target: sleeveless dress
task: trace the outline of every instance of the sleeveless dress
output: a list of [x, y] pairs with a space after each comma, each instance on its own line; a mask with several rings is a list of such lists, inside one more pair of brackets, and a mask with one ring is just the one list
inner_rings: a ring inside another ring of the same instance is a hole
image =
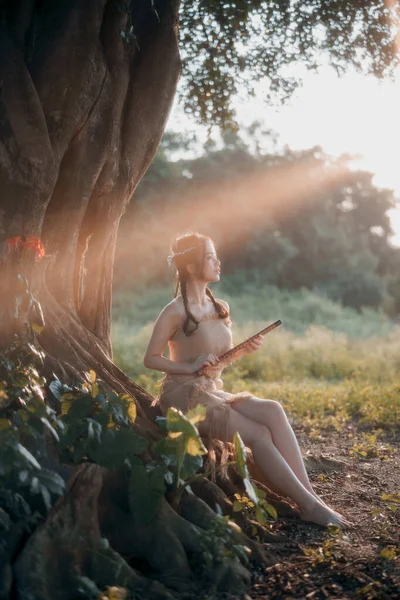
[[[242, 392], [235, 394], [224, 391], [221, 373], [228, 363], [218, 368], [212, 368], [207, 375], [167, 374], [163, 380], [159, 398], [161, 412], [165, 415], [169, 407], [174, 407], [185, 413], [199, 404], [207, 405], [207, 413], [205, 421], [199, 423], [198, 428], [201, 435], [206, 436], [210, 439], [216, 437], [224, 442], [228, 441], [229, 421], [230, 412], [234, 409], [229, 405], [235, 402], [249, 398], [254, 395], [249, 392]], [[177, 362], [190, 362], [194, 363], [199, 356], [212, 353], [218, 356], [233, 347], [230, 317], [223, 319], [218, 317], [217, 313], [211, 313], [201, 320], [198, 327], [190, 337], [186, 336], [181, 327], [177, 328], [168, 343], [171, 357]]]

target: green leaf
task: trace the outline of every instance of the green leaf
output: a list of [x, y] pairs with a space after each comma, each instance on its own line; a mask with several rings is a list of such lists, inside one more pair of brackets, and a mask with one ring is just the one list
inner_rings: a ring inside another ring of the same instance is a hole
[[57, 473], [48, 469], [42, 468], [36, 475], [39, 480], [50, 492], [59, 495], [63, 495], [65, 488], [65, 483], [61, 476]]
[[58, 441], [59, 441], [59, 437], [57, 432], [56, 431], [50, 423], [47, 418], [43, 417], [41, 417], [40, 420], [49, 430], [52, 434], [54, 438]]
[[30, 491], [33, 493], [39, 493], [40, 491], [40, 484], [39, 479], [35, 476], [34, 475], [31, 479], [30, 484]]
[[236, 461], [236, 465], [242, 478], [244, 479], [250, 476], [246, 464], [246, 452], [244, 444], [238, 432], [235, 432], [233, 439], [235, 451]]
[[42, 484], [41, 484], [39, 488], [41, 494], [47, 510], [50, 510], [51, 508], [51, 496], [46, 486]]
[[135, 518], [142, 524], [147, 524], [155, 517], [159, 510], [161, 505], [162, 499], [165, 493], [165, 484], [164, 480], [165, 472], [161, 467], [156, 467], [152, 472], [148, 473], [143, 465], [133, 465], [129, 482], [129, 503], [131, 511]]
[[19, 443], [17, 443], [16, 447], [19, 453], [29, 462], [35, 467], [38, 469], [41, 469], [41, 467], [34, 456], [22, 445]]
[[380, 555], [384, 558], [388, 560], [392, 560], [397, 557], [396, 556], [397, 552], [395, 548], [391, 547], [387, 547], [383, 549], [382, 549], [380, 553]]
[[263, 526], [265, 526], [266, 522], [267, 522], [264, 511], [262, 509], [259, 505], [255, 509], [255, 515], [258, 522]]
[[123, 393], [119, 395], [119, 397], [123, 406], [130, 421], [135, 422], [137, 414], [137, 412], [136, 403], [134, 398], [128, 394], [124, 393]]
[[265, 499], [267, 494], [266, 493], [265, 491], [253, 485], [254, 488], [259, 499]]
[[130, 428], [118, 430], [112, 430], [108, 429], [102, 432], [100, 444], [93, 445], [91, 444], [87, 446], [87, 452], [91, 459], [100, 465], [109, 468], [120, 468], [124, 465], [127, 458], [132, 462], [134, 462], [135, 455], [143, 453], [147, 448], [148, 443], [146, 439], [140, 436]]
[[389, 501], [393, 503], [399, 503], [400, 505], [400, 494], [396, 494], [384, 493], [383, 495], [382, 493], [381, 499], [385, 501]]
[[202, 468], [203, 464], [203, 460], [202, 455], [191, 455], [186, 453], [184, 457], [181, 469], [181, 477], [185, 480], [189, 478]]
[[329, 533], [333, 536], [340, 536], [341, 534], [341, 529], [339, 526], [335, 525], [328, 525], [328, 528], [327, 526]]
[[40, 335], [44, 327], [44, 326], [39, 325], [35, 323], [30, 323], [30, 325], [32, 329], [36, 334]]
[[195, 425], [199, 422], [203, 421], [206, 419], [207, 407], [206, 405], [198, 404], [192, 409], [188, 411], [185, 415], [186, 419], [193, 425]]
[[11, 426], [11, 421], [7, 419], [3, 418], [1, 418], [0, 421], [0, 430], [3, 430], [10, 429], [12, 425]]
[[87, 419], [88, 425], [88, 436], [89, 440], [93, 440], [100, 444], [101, 442], [102, 427], [100, 423], [97, 421], [91, 418]]
[[166, 417], [162, 416], [157, 416], [155, 419], [155, 421], [158, 427], [163, 431], [167, 431], [167, 421]]
[[49, 387], [52, 393], [55, 397], [57, 400], [61, 401], [64, 390], [64, 387], [60, 380], [57, 378], [49, 384]]
[[119, 397], [114, 394], [109, 394], [109, 410], [115, 423], [119, 425], [127, 423], [127, 412], [126, 408], [124, 404]]
[[240, 475], [242, 476], [246, 491], [249, 497], [254, 503], [257, 507], [259, 500], [257, 494], [251, 482], [246, 462], [246, 451], [245, 446], [238, 432], [235, 432], [233, 439], [235, 451], [236, 460], [236, 464], [238, 468]]
[[167, 415], [167, 421], [168, 437], [171, 439], [175, 439], [182, 436], [182, 451], [194, 456], [208, 453], [201, 439], [198, 431], [196, 427], [186, 419], [182, 412], [174, 408], [168, 408]]
[[275, 520], [279, 519], [278, 518], [278, 514], [275, 508], [275, 507], [270, 504], [265, 502], [262, 506], [263, 506], [264, 510]]
[[82, 420], [72, 420], [66, 423], [66, 427], [61, 435], [59, 445], [60, 449], [64, 449], [75, 444], [76, 440], [87, 432], [87, 423]]
[[74, 396], [75, 395], [70, 392], [66, 392], [61, 395], [59, 399], [60, 399], [61, 403], [61, 413], [62, 415], [66, 415], [68, 414], [73, 402], [75, 398]]
[[243, 479], [243, 480], [245, 487], [246, 492], [255, 505], [257, 506], [259, 502], [259, 500], [256, 493], [254, 489], [254, 487], [249, 477], [247, 477]]
[[68, 415], [70, 418], [79, 419], [90, 416], [93, 408], [93, 404], [91, 396], [80, 396], [72, 402], [70, 406], [68, 411]]

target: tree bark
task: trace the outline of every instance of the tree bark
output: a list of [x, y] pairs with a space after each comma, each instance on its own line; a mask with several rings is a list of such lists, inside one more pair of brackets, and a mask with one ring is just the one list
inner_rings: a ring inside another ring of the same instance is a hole
[[[0, 5], [6, 17], [0, 24], [0, 77], [2, 84], [0, 103], [0, 157], [2, 265], [5, 271], [10, 260], [5, 241], [20, 236], [40, 238], [45, 246], [47, 269], [36, 263], [30, 251], [20, 252], [18, 268], [29, 279], [35, 296], [43, 308], [45, 327], [41, 340], [47, 353], [75, 369], [91, 366], [85, 353], [94, 354], [105, 369], [112, 371], [111, 357], [110, 318], [112, 281], [115, 244], [120, 217], [156, 151], [171, 107], [180, 70], [180, 62], [177, 42], [178, 0], [156, 3], [156, 10], [149, 10], [150, 3], [138, 3], [134, 11], [117, 0], [83, 0], [35, 3], [29, 0], [4, 1]], [[14, 264], [1, 291], [8, 296], [15, 295]], [[132, 22], [135, 38], [128, 43], [124, 42], [121, 33], [129, 29]], [[56, 339], [63, 338], [68, 351], [62, 352]], [[70, 340], [72, 323], [75, 344]], [[3, 334], [3, 347], [7, 344]]]

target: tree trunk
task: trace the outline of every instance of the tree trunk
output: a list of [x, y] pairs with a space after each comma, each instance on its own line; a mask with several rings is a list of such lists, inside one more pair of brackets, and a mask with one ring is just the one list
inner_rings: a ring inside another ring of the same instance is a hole
[[[180, 70], [177, 36], [178, 0], [157, 2], [154, 11], [150, 2], [140, 2], [130, 11], [129, 4], [115, 0], [70, 0], [36, 3], [31, 0], [3, 0], [0, 4], [6, 18], [0, 21], [0, 78], [2, 82], [0, 112], [0, 133], [1, 239], [3, 246], [2, 304], [7, 316], [14, 305], [17, 271], [28, 279], [32, 292], [42, 306], [45, 324], [40, 340], [51, 361], [51, 370], [65, 375], [92, 368], [113, 388], [134, 390], [143, 414], [149, 411], [148, 395], [125, 377], [112, 362], [110, 318], [114, 253], [119, 220], [138, 183], [149, 165], [160, 141], [173, 99]], [[37, 238], [43, 242], [47, 256], [38, 264], [29, 248], [19, 253], [18, 266], [7, 251], [6, 240]], [[8, 346], [14, 332], [9, 319], [3, 319], [1, 337], [2, 348]], [[126, 44], [121, 35], [130, 29], [132, 23], [134, 35]]]
[[[46, 373], [59, 373], [61, 380], [80, 378], [83, 371], [93, 369], [109, 388], [132, 395], [137, 400], [137, 425], [143, 432], [155, 431], [154, 418], [158, 409], [150, 407], [152, 398], [131, 380], [112, 362], [110, 323], [114, 253], [119, 222], [127, 204], [157, 150], [172, 103], [181, 68], [177, 43], [178, 0], [125, 2], [121, 0], [0, 0], [0, 240], [2, 244], [0, 290], [0, 348], [4, 351], [12, 344], [15, 334], [23, 337], [28, 322], [44, 326], [38, 338], [46, 354]], [[146, 529], [128, 518], [121, 499], [126, 491], [119, 490], [117, 503], [112, 491], [119, 488], [113, 477], [94, 465], [79, 468], [70, 481], [67, 492], [54, 506], [45, 524], [37, 529], [15, 564], [17, 598], [69, 598], [64, 588], [83, 576], [92, 576], [99, 585], [124, 585], [152, 597], [170, 597], [163, 584], [178, 590], [191, 589], [193, 575], [187, 556], [196, 552], [197, 535], [216, 516], [206, 503], [196, 497], [182, 499], [183, 516], [177, 515], [165, 500], [158, 518]], [[228, 565], [218, 577], [223, 588], [239, 590], [248, 583], [249, 572], [239, 565]], [[144, 561], [162, 583], [148, 583], [116, 553], [119, 551], [128, 559]], [[113, 550], [100, 549], [101, 534], [112, 540]], [[38, 305], [26, 294], [20, 276], [25, 278]], [[109, 564], [109, 579], [104, 577], [105, 564]], [[38, 261], [43, 243], [46, 255]], [[207, 500], [213, 502], [208, 489]]]

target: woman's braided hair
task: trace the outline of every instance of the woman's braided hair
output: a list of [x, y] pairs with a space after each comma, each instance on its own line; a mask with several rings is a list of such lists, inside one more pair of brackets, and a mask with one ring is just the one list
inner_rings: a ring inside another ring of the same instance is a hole
[[[173, 261], [177, 270], [177, 281], [175, 293], [175, 297], [181, 292], [186, 316], [183, 326], [183, 330], [186, 336], [190, 336], [198, 328], [199, 322], [191, 312], [188, 305], [187, 292], [188, 273], [186, 269], [186, 265], [191, 264], [196, 264], [202, 273], [205, 255], [205, 242], [211, 238], [198, 233], [187, 233], [177, 237], [171, 248], [174, 254]], [[211, 299], [219, 318], [227, 318], [229, 315], [228, 311], [216, 300], [210, 289], [206, 286], [206, 295]], [[183, 252], [190, 248], [188, 252]]]

